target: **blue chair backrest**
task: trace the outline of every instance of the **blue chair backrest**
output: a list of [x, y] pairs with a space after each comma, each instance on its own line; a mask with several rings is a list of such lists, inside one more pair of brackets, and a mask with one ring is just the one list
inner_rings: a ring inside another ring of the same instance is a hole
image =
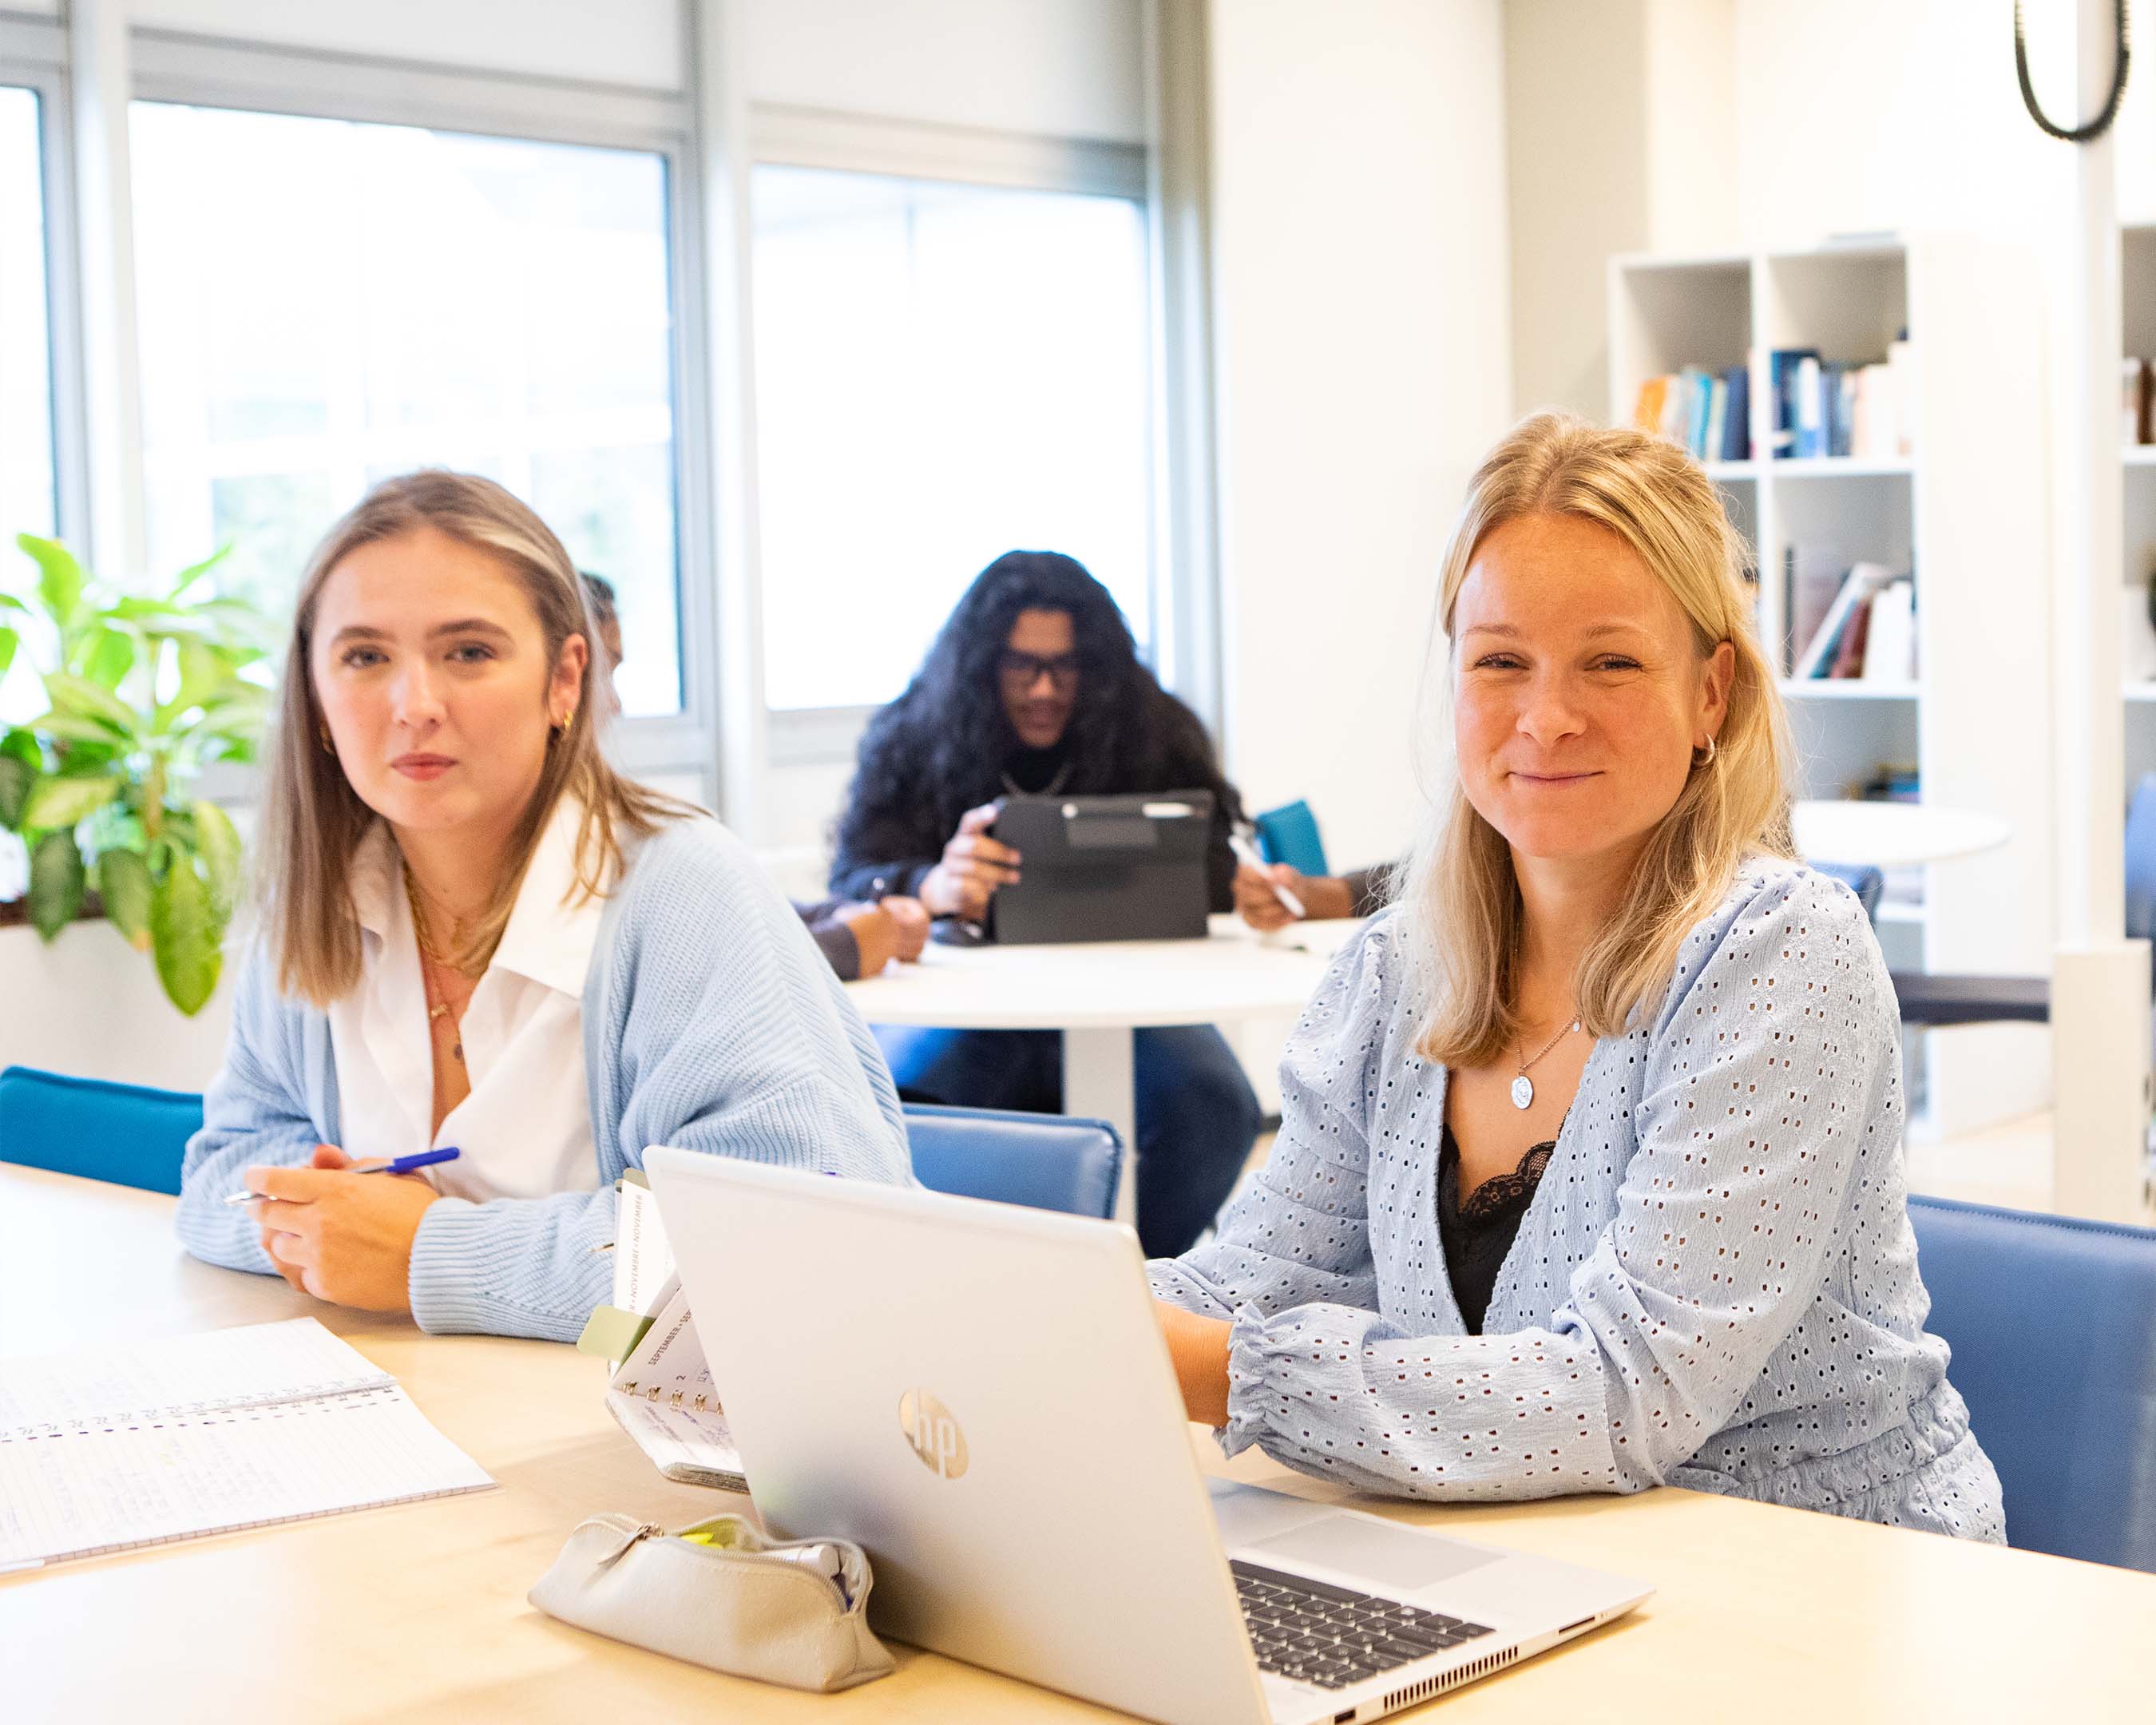
[[937, 1191], [1099, 1218], [1111, 1216], [1123, 1152], [1119, 1135], [1106, 1122], [1065, 1117], [908, 1104], [905, 1111], [915, 1174], [923, 1186]]
[[2156, 1572], [2156, 1231], [1924, 1198], [1911, 1198], [1908, 1207], [1933, 1309], [1927, 1327], [1951, 1346], [1948, 1378], [1969, 1403], [1973, 1431], [2001, 1476], [2009, 1543], [2019, 1548]]
[[177, 1195], [185, 1145], [203, 1123], [203, 1097], [194, 1094], [62, 1076], [18, 1065], [0, 1070], [0, 1160]]
[[1858, 897], [1868, 918], [1876, 921], [1884, 885], [1883, 870], [1871, 865], [1850, 865], [1815, 860], [1809, 865], [1816, 871], [1846, 884]]
[[2128, 809], [2125, 828], [2125, 932], [2128, 938], [2156, 938], [2156, 773], [2143, 776], [2136, 784]]
[[1260, 855], [1270, 863], [1284, 863], [1306, 876], [1322, 877], [1330, 874], [1318, 823], [1306, 801], [1298, 800], [1255, 816], [1253, 822]]

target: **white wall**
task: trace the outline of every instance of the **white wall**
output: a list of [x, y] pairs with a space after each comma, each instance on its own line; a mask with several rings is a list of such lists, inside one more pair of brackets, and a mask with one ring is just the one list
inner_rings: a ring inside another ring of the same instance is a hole
[[1336, 866], [1392, 856], [1410, 834], [1419, 804], [1408, 745], [1437, 561], [1469, 473], [1512, 414], [1502, 18], [1499, 0], [1367, 0], [1315, 8], [1296, 0], [1215, 0], [1209, 11], [1218, 398], [1229, 769], [1255, 808], [1305, 796], [1317, 811]]
[[1649, 100], [1645, 8], [1643, 0], [1511, 0], [1504, 8], [1507, 158], [1512, 275], [1512, 354], [1515, 404], [1522, 413], [1544, 406], [1568, 408], [1599, 420], [1607, 413], [1606, 257], [1644, 248], [1650, 228], [1646, 140]]
[[293, 0], [121, 0], [134, 25], [210, 37], [671, 90], [684, 88], [684, 33], [680, 0], [406, 0], [293, 3]]
[[192, 1019], [185, 1018], [162, 995], [149, 958], [130, 947], [107, 922], [72, 924], [49, 947], [26, 927], [0, 927], [0, 1065], [21, 1065], [79, 1076], [191, 1091], [205, 1089], [220, 1064], [229, 1024], [230, 966], [216, 996]]
[[753, 101], [1061, 136], [1145, 142], [1142, 0], [747, 0], [743, 22], [749, 93]]

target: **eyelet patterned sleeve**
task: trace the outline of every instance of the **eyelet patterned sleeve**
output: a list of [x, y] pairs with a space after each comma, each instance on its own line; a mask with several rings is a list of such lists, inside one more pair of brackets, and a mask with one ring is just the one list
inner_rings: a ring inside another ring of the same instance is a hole
[[1927, 1334], [1901, 1170], [1898, 1014], [1869, 923], [1847, 890], [1793, 864], [1749, 865], [1721, 909], [1688, 937], [1667, 995], [1650, 1022], [1593, 1050], [1552, 1161], [1504, 1266], [1480, 1337], [1464, 1334], [1436, 1234], [1434, 1183], [1444, 1116], [1444, 1071], [1412, 1052], [1418, 1013], [1394, 917], [1377, 918], [1342, 955], [1296, 1028], [1282, 1061], [1283, 1125], [1269, 1163], [1208, 1245], [1151, 1268], [1161, 1298], [1230, 1321], [1229, 1454], [1255, 1442], [1282, 1462], [1376, 1491], [1440, 1499], [1526, 1498], [1672, 1483], [1999, 1538], [1997, 1482], [1944, 1376], [1945, 1348]]

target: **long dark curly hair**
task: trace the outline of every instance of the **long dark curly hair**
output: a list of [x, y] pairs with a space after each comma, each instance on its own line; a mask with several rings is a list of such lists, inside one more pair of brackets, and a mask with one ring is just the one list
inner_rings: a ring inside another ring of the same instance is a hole
[[1194, 712], [1164, 689], [1139, 658], [1127, 624], [1108, 591], [1073, 557], [1053, 552], [1013, 550], [987, 565], [957, 604], [905, 691], [870, 721], [859, 749], [856, 778], [836, 834], [840, 855], [856, 853], [898, 813], [933, 809], [937, 833], [947, 837], [966, 810], [1002, 795], [1005, 763], [1023, 747], [1002, 702], [997, 665], [1021, 611], [1059, 610], [1071, 617], [1081, 676], [1065, 742], [1070, 769], [1062, 788], [1070, 793], [1132, 793], [1173, 788], [1209, 789], [1228, 819], [1241, 819], [1240, 799], [1219, 769], [1210, 740]]

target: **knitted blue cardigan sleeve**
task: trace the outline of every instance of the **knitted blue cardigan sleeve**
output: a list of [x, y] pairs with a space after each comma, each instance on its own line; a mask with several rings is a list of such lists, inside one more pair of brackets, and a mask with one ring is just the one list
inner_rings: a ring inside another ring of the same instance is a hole
[[227, 1267], [274, 1275], [279, 1272], [259, 1243], [260, 1230], [244, 1209], [223, 1204], [223, 1194], [241, 1189], [244, 1168], [252, 1165], [307, 1166], [316, 1144], [338, 1142], [335, 1080], [326, 1016], [280, 995], [268, 943], [258, 942], [247, 953], [234, 986], [232, 1025], [223, 1063], [204, 1096], [204, 1125], [185, 1147], [175, 1225], [182, 1244], [195, 1256]]
[[[610, 1262], [591, 1249], [613, 1238], [616, 1178], [656, 1142], [888, 1183], [911, 1179], [902, 1112], [876, 1045], [787, 901], [764, 880], [746, 849], [714, 822], [682, 820], [642, 843], [603, 921], [583, 1001], [584, 1053], [599, 1178], [598, 1189], [481, 1203], [444, 1197], [426, 1210], [413, 1244], [408, 1289], [413, 1317], [425, 1330], [572, 1339], [611, 1289]], [[249, 1162], [306, 1160], [320, 1126], [334, 1127], [334, 1072], [302, 1073], [311, 1045], [327, 1061], [326, 1023], [318, 1013], [258, 995], [268, 984], [252, 965], [259, 992], [236, 997], [234, 1038], [203, 1132], [188, 1148], [181, 1209], [181, 1238], [197, 1254], [239, 1268], [269, 1270], [249, 1224], [208, 1214]]]

